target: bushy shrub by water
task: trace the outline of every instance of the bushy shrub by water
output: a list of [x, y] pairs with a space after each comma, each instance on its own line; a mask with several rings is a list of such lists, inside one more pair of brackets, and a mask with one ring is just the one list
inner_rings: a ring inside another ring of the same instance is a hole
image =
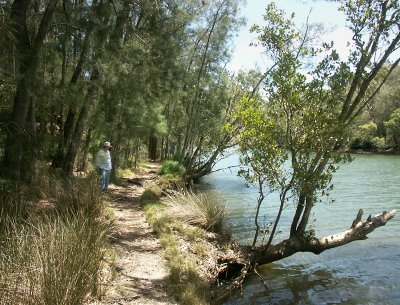
[[185, 172], [185, 167], [178, 162], [176, 161], [171, 160], [167, 160], [165, 161], [164, 161], [161, 167], [158, 172], [158, 175], [162, 176], [166, 176], [168, 178], [178, 178], [182, 177]]

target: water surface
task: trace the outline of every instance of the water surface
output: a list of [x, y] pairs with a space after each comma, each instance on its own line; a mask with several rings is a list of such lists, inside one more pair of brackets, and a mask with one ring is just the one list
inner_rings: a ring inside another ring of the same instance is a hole
[[[238, 292], [224, 304], [343, 304], [355, 305], [376, 304], [400, 304], [400, 215], [398, 215], [386, 225], [372, 232], [367, 240], [354, 242], [347, 245], [326, 251], [319, 255], [308, 253], [299, 253], [273, 264], [263, 266], [260, 271], [270, 289], [267, 291], [257, 277], [250, 277], [246, 283], [242, 297]], [[385, 210], [400, 209], [400, 156], [372, 155], [356, 155], [354, 161], [341, 167], [334, 177], [334, 188], [331, 194], [334, 203], [324, 202], [318, 204], [314, 209], [313, 224], [319, 237], [340, 232], [350, 227], [359, 209], [364, 209], [364, 218], [370, 214], [375, 215]], [[243, 179], [237, 176], [237, 171], [233, 169], [215, 172], [202, 180], [208, 188], [215, 190], [226, 201], [228, 209], [228, 226], [236, 240], [250, 244], [254, 233], [254, 216], [258, 192], [256, 188], [247, 185]], [[261, 214], [261, 222], [268, 223], [276, 213], [278, 202], [276, 193], [266, 198]], [[294, 211], [293, 206], [289, 205], [285, 210], [279, 230], [287, 233]], [[238, 157], [234, 155], [220, 162], [217, 166], [223, 168], [238, 164]], [[278, 238], [284, 238], [286, 233], [282, 233]]]

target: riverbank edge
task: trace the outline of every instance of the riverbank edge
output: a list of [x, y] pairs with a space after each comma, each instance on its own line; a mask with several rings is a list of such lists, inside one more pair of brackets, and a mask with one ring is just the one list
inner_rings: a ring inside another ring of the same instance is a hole
[[400, 149], [393, 149], [393, 148], [385, 150], [383, 149], [353, 149], [347, 148], [343, 150], [339, 150], [338, 152], [342, 153], [359, 154], [370, 155], [374, 154], [381, 155], [400, 155]]
[[[166, 264], [169, 274], [165, 281], [168, 294], [176, 299], [179, 304], [220, 304], [229, 297], [232, 291], [240, 287], [247, 274], [241, 274], [242, 269], [247, 271], [248, 261], [247, 253], [242, 252], [244, 248], [232, 241], [230, 234], [223, 230], [218, 233], [208, 231], [200, 227], [187, 224], [168, 214], [168, 208], [165, 202], [166, 195], [171, 190], [181, 189], [186, 187], [183, 180], [159, 178], [146, 186], [146, 190], [142, 195], [140, 201], [147, 221], [153, 229], [153, 234], [160, 240], [160, 244], [163, 249]], [[231, 263], [238, 265], [238, 274], [231, 274]]]

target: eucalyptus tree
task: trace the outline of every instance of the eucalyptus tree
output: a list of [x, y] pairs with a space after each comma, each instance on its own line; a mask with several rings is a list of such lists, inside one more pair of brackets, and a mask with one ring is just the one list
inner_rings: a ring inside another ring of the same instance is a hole
[[[253, 245], [253, 264], [263, 264], [278, 260], [298, 252], [312, 252], [318, 254], [328, 249], [367, 238], [367, 234], [386, 223], [397, 211], [385, 212], [362, 221], [363, 210], [359, 211], [350, 228], [343, 232], [325, 237], [316, 237], [316, 232], [309, 226], [313, 208], [321, 197], [328, 193], [331, 187], [331, 179], [339, 164], [350, 160], [347, 155], [335, 152], [336, 147], [345, 145], [350, 124], [357, 118], [371, 101], [400, 61], [400, 57], [394, 52], [400, 47], [400, 4], [396, 0], [378, 1], [338, 1], [339, 9], [346, 14], [349, 28], [353, 31], [353, 49], [347, 61], [342, 61], [331, 44], [323, 44], [319, 49], [315, 47], [313, 26], [307, 25], [304, 31], [297, 31], [292, 20], [285, 17], [285, 13], [277, 8], [274, 3], [268, 5], [264, 18], [266, 25], [252, 27], [258, 35], [259, 42], [271, 56], [273, 67], [262, 81], [266, 100], [244, 98], [238, 106], [232, 124], [227, 126], [228, 131], [234, 131], [240, 146], [244, 168], [241, 173], [246, 179], [259, 185], [260, 193], [258, 207], [265, 202], [264, 190], [279, 192], [279, 206], [268, 229], [267, 243], [261, 245], [257, 243], [257, 235], [260, 228], [256, 214], [256, 233]], [[279, 243], [274, 242], [283, 212], [291, 214], [291, 229]], [[306, 75], [306, 64], [309, 58], [320, 59]], [[294, 209], [288, 209], [292, 202]], [[384, 69], [385, 64], [389, 65], [389, 69]]]

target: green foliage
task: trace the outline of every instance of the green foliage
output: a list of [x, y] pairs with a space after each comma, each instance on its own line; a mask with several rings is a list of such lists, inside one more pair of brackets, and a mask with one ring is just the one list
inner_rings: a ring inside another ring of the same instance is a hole
[[281, 128], [276, 121], [268, 117], [268, 112], [264, 109], [261, 99], [250, 99], [243, 97], [241, 101], [236, 105], [236, 109], [232, 116], [232, 121], [235, 124], [227, 124], [224, 129], [233, 136], [238, 141], [242, 158], [241, 160], [245, 166], [238, 173], [244, 177], [251, 183], [256, 183], [260, 180], [268, 180], [271, 188], [275, 188], [279, 181], [276, 178], [275, 172], [268, 170], [274, 168], [277, 172], [287, 158], [286, 151], [281, 145], [280, 140]]
[[140, 202], [143, 203], [153, 202], [156, 201], [156, 203], [159, 199], [159, 196], [154, 191], [150, 189], [146, 189], [143, 193], [140, 198]]
[[385, 138], [381, 137], [383, 138], [377, 137], [373, 137], [373, 139], [371, 141], [374, 147], [378, 149], [383, 149], [387, 148], [387, 147], [386, 143]]
[[389, 120], [384, 122], [384, 125], [386, 129], [388, 134], [392, 139], [395, 145], [398, 146], [400, 143], [400, 108], [394, 111], [391, 115]]
[[373, 141], [374, 140], [377, 129], [377, 125], [373, 122], [371, 121], [367, 123], [359, 126], [358, 127], [355, 132], [355, 135], [352, 135], [356, 138], [350, 143], [350, 147], [353, 149], [368, 149], [375, 148], [375, 145]]
[[[267, 6], [264, 17], [265, 25], [252, 27], [252, 31], [258, 35], [258, 45], [263, 47], [273, 64], [263, 76], [264, 101], [260, 95], [251, 99], [244, 97], [236, 107], [225, 130], [237, 140], [242, 158], [242, 167], [239, 173], [250, 182], [257, 184], [260, 193], [255, 219], [256, 227], [255, 244], [260, 228], [258, 221], [258, 211], [265, 197], [264, 191], [269, 192], [275, 190], [279, 192], [278, 212], [269, 234], [268, 247], [274, 238], [281, 216], [289, 200], [293, 200], [296, 210], [292, 220], [290, 236], [296, 235], [305, 236], [309, 218], [320, 193], [326, 195], [331, 187], [331, 180], [340, 163], [352, 160], [348, 155], [335, 153], [335, 149], [346, 146], [350, 125], [355, 121], [375, 95], [376, 91], [393, 69], [382, 65], [396, 49], [398, 36], [391, 34], [399, 20], [398, 15], [399, 5], [397, 1], [377, 2], [372, 5], [368, 2], [338, 0], [339, 6], [346, 16], [353, 34], [353, 49], [347, 61], [343, 61], [335, 50], [333, 44], [325, 43], [318, 47], [314, 38], [319, 36], [321, 28], [307, 23], [306, 31], [297, 30], [293, 22], [293, 14], [289, 18], [273, 3]], [[371, 142], [376, 136], [378, 126], [370, 122], [362, 122], [359, 131], [359, 135]], [[385, 52], [369, 46], [372, 40], [374, 44], [384, 46]]]
[[167, 178], [178, 178], [182, 177], [185, 172], [185, 167], [182, 165], [177, 161], [169, 160], [165, 160], [162, 164], [161, 168], [158, 170], [157, 174], [161, 176], [165, 176]]

